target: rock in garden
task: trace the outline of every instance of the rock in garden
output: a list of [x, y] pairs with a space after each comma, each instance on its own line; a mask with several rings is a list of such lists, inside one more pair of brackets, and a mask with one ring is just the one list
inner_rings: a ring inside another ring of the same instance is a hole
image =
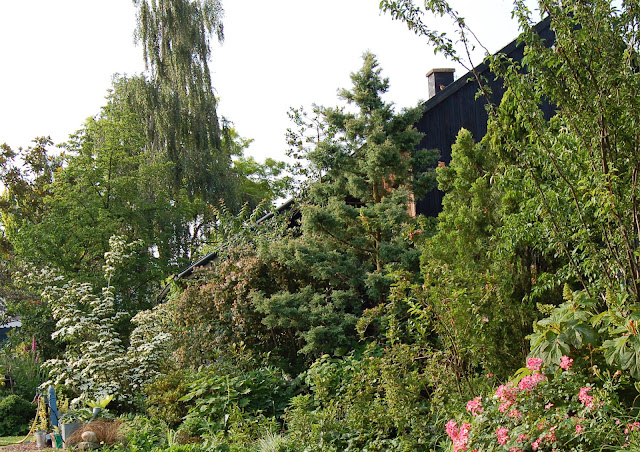
[[99, 443], [95, 442], [88, 442], [84, 441], [79, 443], [75, 446], [76, 450], [81, 451], [89, 451], [99, 449], [100, 447]]
[[81, 437], [84, 442], [99, 443], [97, 436], [94, 432], [90, 431], [86, 431], [82, 433]]

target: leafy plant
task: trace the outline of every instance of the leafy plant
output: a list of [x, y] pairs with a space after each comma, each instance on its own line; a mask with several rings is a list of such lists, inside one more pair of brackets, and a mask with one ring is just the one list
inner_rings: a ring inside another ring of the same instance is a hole
[[224, 375], [213, 369], [204, 369], [194, 376], [194, 380], [189, 384], [189, 392], [178, 401], [191, 402], [193, 405], [185, 419], [186, 423], [192, 418], [200, 418], [215, 425], [217, 429], [225, 431], [228, 427], [228, 422], [231, 411], [237, 408], [247, 415], [252, 416], [262, 415], [277, 418], [282, 415], [291, 395], [292, 386], [286, 377], [280, 370], [268, 367], [262, 367], [236, 375]]
[[574, 372], [572, 359], [564, 355], [558, 365], [542, 366], [542, 359], [530, 357], [526, 367], [519, 370], [510, 381], [500, 386], [491, 394], [474, 398], [467, 403], [467, 413], [458, 415], [457, 419], [447, 422], [446, 430], [456, 452], [475, 449], [486, 451], [508, 450], [512, 451], [537, 450], [565, 450], [584, 451], [608, 449], [623, 450], [635, 450], [639, 439], [638, 430], [640, 423], [629, 417], [625, 408], [620, 404], [617, 393], [620, 381], [618, 373], [612, 377], [583, 373], [583, 369]]
[[36, 413], [36, 406], [24, 399], [16, 395], [11, 395], [0, 400], [0, 436], [18, 435], [27, 433]]

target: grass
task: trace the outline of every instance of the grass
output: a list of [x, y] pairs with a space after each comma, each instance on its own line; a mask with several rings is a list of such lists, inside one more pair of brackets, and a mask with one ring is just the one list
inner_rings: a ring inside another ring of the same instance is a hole
[[[20, 436], [12, 436], [0, 437], [0, 447], [12, 445], [24, 439], [25, 435]], [[47, 448], [45, 449], [39, 449], [40, 452], [55, 451], [57, 449]], [[30, 435], [25, 442], [29, 443], [34, 441], [33, 435]], [[10, 451], [12, 449], [2, 449], [6, 451]]]
[[[16, 443], [20, 441], [24, 438], [24, 434], [23, 436], [14, 436], [0, 437], [0, 446], [4, 446]], [[30, 441], [33, 439], [31, 438], [30, 438], [26, 441]]]

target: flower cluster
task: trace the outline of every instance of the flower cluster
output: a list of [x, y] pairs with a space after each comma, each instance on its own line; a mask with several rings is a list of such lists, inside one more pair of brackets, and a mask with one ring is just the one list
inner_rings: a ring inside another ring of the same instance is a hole
[[467, 402], [466, 410], [472, 414], [474, 416], [478, 415], [478, 414], [482, 413], [483, 409], [482, 408], [481, 397], [477, 397]]
[[[585, 383], [590, 380], [580, 372], [570, 371], [574, 360], [566, 356], [562, 356], [559, 367], [555, 366], [543, 369], [543, 361], [538, 358], [527, 359], [526, 368], [521, 370], [519, 379], [500, 385], [492, 396], [487, 398], [475, 397], [467, 402], [466, 410], [472, 417], [470, 422], [459, 424], [452, 420], [447, 423], [447, 432], [453, 443], [453, 451], [502, 450], [512, 452], [523, 452], [529, 450], [568, 450], [576, 445], [580, 451], [584, 445], [597, 446], [604, 444], [630, 445], [634, 438], [631, 434], [634, 430], [640, 431], [640, 422], [626, 425], [625, 431], [614, 424], [615, 418], [620, 415], [622, 408], [614, 391], [599, 388], [595, 396], [595, 386]], [[601, 419], [607, 426], [602, 425]]]
[[508, 442], [510, 438], [509, 433], [509, 429], [505, 427], [499, 427], [495, 432], [499, 444], [504, 445]]
[[528, 358], [526, 366], [529, 370], [534, 371], [540, 371], [542, 364], [542, 359], [538, 358]]
[[589, 392], [592, 388], [590, 387], [582, 387], [579, 392], [579, 396], [578, 396], [581, 403], [586, 407], [590, 409], [594, 407], [594, 403], [593, 401], [594, 397], [588, 394]]
[[451, 439], [453, 443], [453, 452], [463, 452], [467, 451], [468, 445], [468, 435], [471, 429], [471, 425], [467, 423], [463, 423], [459, 428], [455, 421], [451, 420], [445, 426], [447, 434]]
[[525, 376], [519, 381], [518, 388], [523, 391], [530, 391], [534, 389], [538, 384], [546, 379], [545, 375], [541, 373], [537, 372], [530, 375]]
[[571, 367], [573, 363], [573, 359], [572, 359], [565, 355], [563, 355], [560, 362], [560, 366], [563, 370], [568, 371]]
[[504, 413], [506, 411], [514, 404], [518, 394], [518, 388], [514, 386], [511, 382], [510, 382], [505, 385], [500, 385], [496, 391], [495, 394], [502, 402], [499, 408], [499, 411]]

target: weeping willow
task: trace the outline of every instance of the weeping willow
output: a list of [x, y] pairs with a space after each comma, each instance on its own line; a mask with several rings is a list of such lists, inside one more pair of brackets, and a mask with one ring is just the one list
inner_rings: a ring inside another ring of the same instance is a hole
[[223, 149], [220, 136], [220, 127], [216, 111], [216, 103], [208, 63], [211, 56], [210, 39], [215, 36], [221, 43], [223, 39], [223, 10], [219, 0], [133, 0], [137, 13], [136, 41], [142, 46], [149, 82], [140, 96], [148, 109], [147, 132], [150, 152], [164, 154], [171, 164], [171, 180], [175, 190], [186, 190], [191, 197], [199, 196], [208, 201], [215, 202], [222, 199], [229, 205], [233, 205], [235, 200], [235, 189], [231, 169], [231, 158]]

